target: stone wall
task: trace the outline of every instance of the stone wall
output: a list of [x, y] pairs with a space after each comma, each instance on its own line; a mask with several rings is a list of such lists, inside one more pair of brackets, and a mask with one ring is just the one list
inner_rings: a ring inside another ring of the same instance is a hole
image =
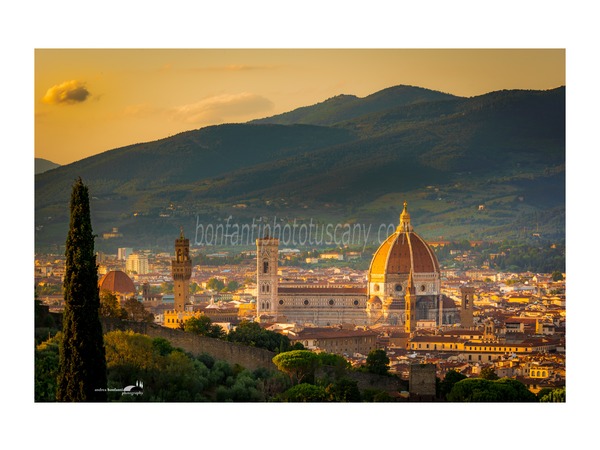
[[436, 364], [425, 364], [415, 363], [410, 365], [409, 380], [409, 390], [411, 399], [418, 400], [416, 399], [425, 400], [434, 400], [436, 396]]
[[[126, 321], [108, 318], [101, 318], [104, 333], [117, 330], [125, 331], [129, 330], [155, 338], [163, 338], [168, 340], [174, 347], [178, 347], [194, 355], [205, 353], [219, 360], [223, 360], [233, 364], [238, 364], [249, 370], [254, 370], [258, 368], [266, 368], [272, 370], [278, 370], [271, 360], [276, 354], [267, 350], [196, 335], [176, 329], [171, 329], [152, 323]], [[360, 372], [348, 371], [344, 375], [358, 382], [358, 388], [362, 390], [370, 388], [379, 389], [390, 393], [399, 392], [406, 389], [406, 382], [394, 377], [389, 377]], [[335, 375], [335, 368], [321, 367], [315, 375], [322, 378], [327, 372], [331, 376]], [[435, 383], [435, 370], [433, 379]]]
[[[343, 376], [357, 382], [357, 386], [361, 391], [365, 389], [377, 389], [391, 393], [398, 393], [407, 389], [407, 382], [396, 377], [373, 374], [372, 373], [349, 370], [344, 372]], [[324, 366], [319, 368], [315, 374], [317, 378], [321, 378], [327, 375], [331, 377], [334, 377], [339, 374], [339, 369], [327, 366]]]
[[205, 353], [218, 360], [223, 360], [233, 364], [238, 364], [249, 370], [254, 370], [258, 368], [277, 369], [272, 360], [276, 354], [267, 350], [197, 335], [177, 329], [171, 329], [152, 323], [125, 321], [117, 319], [101, 318], [104, 333], [116, 330], [125, 331], [129, 330], [155, 338], [163, 338], [169, 340], [174, 347], [178, 347], [194, 355]]

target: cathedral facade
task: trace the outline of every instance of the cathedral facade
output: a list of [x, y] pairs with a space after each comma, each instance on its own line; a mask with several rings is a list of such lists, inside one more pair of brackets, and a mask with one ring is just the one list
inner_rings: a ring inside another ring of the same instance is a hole
[[359, 326], [381, 324], [405, 327], [406, 332], [412, 332], [421, 320], [438, 326], [461, 322], [460, 308], [455, 305], [454, 301], [441, 293], [441, 281], [439, 264], [433, 251], [425, 241], [414, 232], [405, 201], [398, 228], [380, 246], [372, 258], [365, 285], [317, 285], [280, 283], [278, 275], [278, 238], [266, 237], [257, 239], [257, 319], [263, 321], [292, 322], [317, 326], [327, 326], [343, 324], [351, 324]]

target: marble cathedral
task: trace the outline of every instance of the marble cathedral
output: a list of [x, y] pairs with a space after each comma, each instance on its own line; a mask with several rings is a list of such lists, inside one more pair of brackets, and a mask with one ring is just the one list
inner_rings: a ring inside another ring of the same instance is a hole
[[384, 324], [404, 327], [406, 332], [414, 332], [418, 321], [427, 321], [437, 326], [472, 321], [473, 295], [470, 291], [463, 295], [460, 308], [451, 298], [441, 294], [441, 281], [439, 263], [432, 249], [413, 229], [405, 201], [398, 228], [380, 246], [373, 256], [368, 272], [366, 285], [320, 285], [280, 282], [278, 274], [278, 239], [270, 237], [256, 239], [257, 253], [257, 319], [261, 321], [292, 322], [317, 326], [329, 326], [348, 323], [359, 326]]

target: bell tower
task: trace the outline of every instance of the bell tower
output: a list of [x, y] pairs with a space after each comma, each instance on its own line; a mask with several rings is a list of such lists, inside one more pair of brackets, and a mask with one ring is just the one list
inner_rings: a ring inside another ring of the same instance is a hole
[[475, 290], [474, 287], [463, 286], [460, 288], [461, 294], [461, 304], [460, 315], [461, 325], [464, 327], [473, 327], [473, 310]]
[[412, 270], [409, 274], [406, 290], [405, 301], [405, 333], [413, 333], [416, 328], [416, 302], [417, 298], [415, 290], [413, 283]]
[[276, 316], [277, 312], [278, 269], [278, 253], [279, 239], [267, 237], [256, 239], [257, 253], [257, 302], [256, 306], [258, 318], [262, 315], [272, 315]]
[[174, 283], [174, 308], [176, 312], [183, 312], [189, 299], [189, 282], [192, 272], [192, 262], [189, 255], [189, 239], [184, 237], [183, 227], [182, 226], [179, 238], [175, 240], [175, 259], [172, 260], [172, 275]]

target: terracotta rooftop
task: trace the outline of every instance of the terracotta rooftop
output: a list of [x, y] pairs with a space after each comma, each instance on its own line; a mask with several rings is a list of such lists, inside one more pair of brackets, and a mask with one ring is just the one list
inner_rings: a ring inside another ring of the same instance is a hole
[[101, 278], [99, 282], [99, 286], [100, 290], [106, 290], [114, 293], [127, 294], [133, 294], [136, 292], [134, 284], [130, 277], [126, 273], [122, 271], [110, 271]]

